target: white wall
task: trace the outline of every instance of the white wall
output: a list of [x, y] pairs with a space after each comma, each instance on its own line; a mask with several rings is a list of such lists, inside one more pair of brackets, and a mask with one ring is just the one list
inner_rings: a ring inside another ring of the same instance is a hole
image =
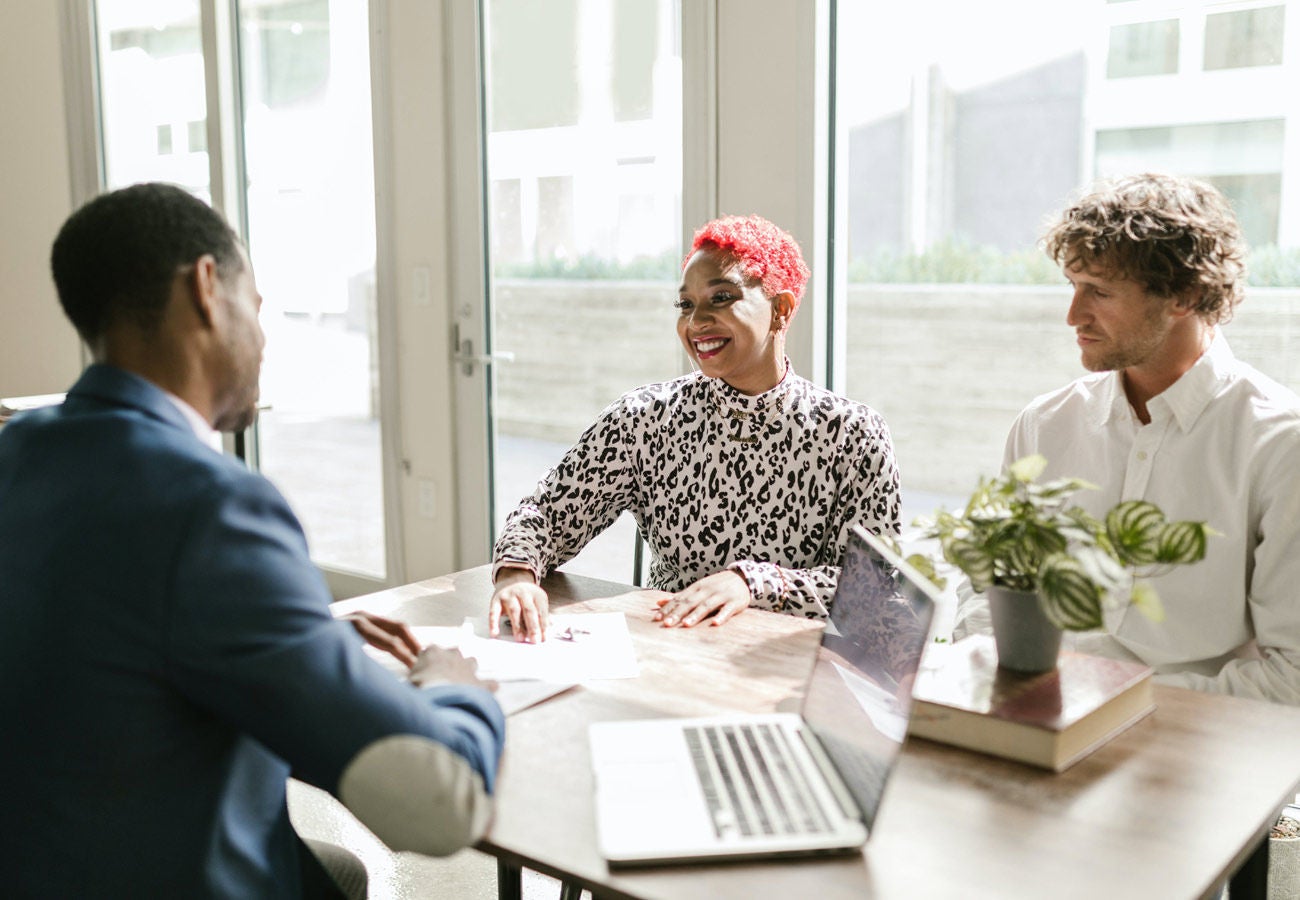
[[65, 391], [81, 369], [80, 347], [75, 333], [60, 310], [48, 268], [50, 246], [58, 229], [71, 210], [62, 63], [59, 5], [45, 0], [8, 0], [0, 5], [0, 35], [5, 35], [4, 52], [0, 54], [0, 193], [0, 397]]
[[[453, 389], [449, 364], [450, 281], [447, 143], [445, 101], [450, 89], [440, 51], [445, 37], [443, 3], [376, 0], [372, 4], [372, 70], [377, 82], [375, 160], [378, 177], [378, 238], [381, 245], [378, 283], [383, 331], [391, 330], [391, 369], [385, 372], [390, 395], [383, 415], [395, 414], [400, 465], [394, 492], [402, 522], [402, 576], [409, 582], [458, 569], [460, 533], [457, 529]], [[422, 483], [433, 493], [432, 516], [419, 514]], [[428, 286], [421, 297], [413, 293], [417, 270], [422, 270]]]

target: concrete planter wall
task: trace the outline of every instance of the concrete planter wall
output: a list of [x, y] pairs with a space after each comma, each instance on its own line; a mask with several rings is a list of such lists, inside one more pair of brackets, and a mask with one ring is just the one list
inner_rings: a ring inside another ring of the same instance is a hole
[[[1015, 415], [1034, 397], [1082, 374], [1071, 329], [1064, 323], [1069, 297], [1064, 282], [1060, 287], [1007, 285], [851, 285], [848, 292], [847, 393], [881, 411], [891, 426], [906, 489], [964, 499], [980, 474], [993, 474], [1000, 464], [1004, 439]], [[670, 378], [684, 371], [684, 359], [675, 332], [675, 283], [633, 282], [497, 280], [495, 347], [515, 352], [516, 362], [498, 367], [496, 406], [501, 432], [569, 444], [618, 394], [644, 383]], [[1300, 289], [1254, 288], [1226, 332], [1236, 354], [1293, 389], [1300, 389]]]
[[673, 378], [684, 372], [684, 359], [676, 333], [676, 283], [497, 279], [494, 286], [494, 348], [515, 353], [515, 362], [496, 366], [496, 409], [500, 431], [511, 435], [571, 444], [606, 406], [624, 392], [642, 384]]

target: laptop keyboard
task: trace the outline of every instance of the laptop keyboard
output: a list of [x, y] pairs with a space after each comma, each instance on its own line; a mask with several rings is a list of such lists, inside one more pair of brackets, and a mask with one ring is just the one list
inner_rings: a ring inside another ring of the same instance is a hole
[[828, 818], [797, 761], [785, 732], [771, 723], [739, 724], [688, 726], [684, 729], [688, 747], [718, 837], [751, 837], [826, 833], [831, 830]]

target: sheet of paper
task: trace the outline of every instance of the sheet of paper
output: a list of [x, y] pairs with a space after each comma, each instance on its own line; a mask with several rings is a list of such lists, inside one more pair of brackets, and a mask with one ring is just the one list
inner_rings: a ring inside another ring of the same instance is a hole
[[[496, 699], [507, 716], [528, 708], [575, 687], [573, 682], [556, 683], [548, 681], [532, 680], [500, 682], [495, 693]], [[464, 639], [474, 640], [474, 622], [467, 620], [462, 626], [412, 626], [411, 630], [419, 643], [425, 647], [435, 645], [449, 649], [459, 648]], [[366, 644], [365, 652], [399, 678], [406, 679], [409, 673], [407, 669], [392, 656]]]
[[497, 701], [507, 717], [573, 688], [575, 684], [559, 684], [537, 681], [511, 681], [509, 682], [499, 682], [495, 695]]
[[[637, 677], [639, 669], [624, 613], [612, 613], [555, 614], [550, 617], [551, 637], [541, 644], [517, 643], [506, 627], [498, 638], [488, 638], [487, 618], [468, 618], [459, 626], [413, 626], [412, 631], [422, 646], [436, 645], [446, 648], [458, 648], [463, 655], [477, 659], [479, 677], [500, 682], [531, 681], [566, 686], [588, 680]], [[392, 657], [368, 646], [367, 652], [392, 672], [404, 677], [407, 671]], [[573, 640], [565, 640], [556, 636], [567, 631], [573, 635]]]
[[[487, 618], [467, 619], [459, 646], [462, 653], [477, 660], [479, 676], [500, 682], [519, 681], [541, 681], [557, 683], [577, 683], [590, 680], [637, 677], [639, 669], [624, 613], [554, 614], [550, 616], [550, 637], [540, 644], [519, 643], [506, 631], [498, 638], [488, 638]], [[557, 637], [567, 631], [573, 635], [572, 641]]]

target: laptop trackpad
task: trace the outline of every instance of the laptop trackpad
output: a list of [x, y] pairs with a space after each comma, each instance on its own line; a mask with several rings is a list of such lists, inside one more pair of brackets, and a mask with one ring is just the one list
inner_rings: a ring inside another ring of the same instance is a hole
[[[597, 769], [596, 802], [600, 819], [606, 826], [605, 836], [611, 849], [625, 845], [642, 847], [661, 841], [664, 846], [698, 846], [714, 839], [708, 812], [692, 772], [687, 761], [651, 760], [642, 759], [625, 763], [605, 763]], [[657, 839], [647, 841], [648, 835], [659, 835]]]

